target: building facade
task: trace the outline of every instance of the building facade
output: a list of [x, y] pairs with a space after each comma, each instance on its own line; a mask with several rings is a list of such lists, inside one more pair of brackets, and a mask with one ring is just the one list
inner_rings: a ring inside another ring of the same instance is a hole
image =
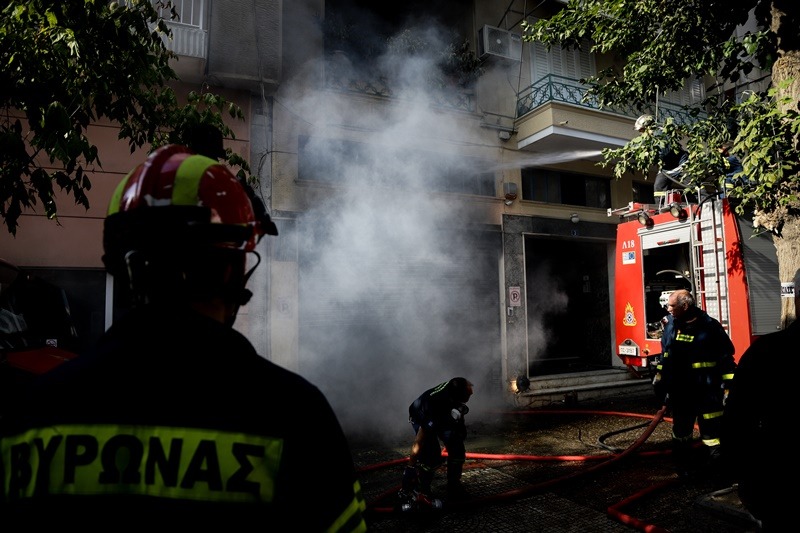
[[[266, 358], [307, 376], [328, 393], [346, 425], [381, 416], [387, 405], [405, 405], [419, 390], [455, 375], [466, 375], [480, 386], [487, 398], [508, 396], [514, 379], [618, 367], [610, 321], [616, 217], [608, 216], [608, 209], [652, 198], [652, 180], [644, 176], [615, 180], [610, 169], [598, 166], [602, 149], [620, 147], [633, 137], [637, 110], [606, 110], [584, 100], [582, 79], [607, 65], [610, 60], [582, 51], [547, 50], [542, 44], [522, 41], [521, 21], [548, 17], [565, 2], [540, 2], [533, 11], [525, 1], [453, 0], [399, 3], [380, 7], [358, 0], [309, 0], [244, 2], [240, 0], [186, 0], [175, 3], [182, 19], [171, 23], [180, 91], [212, 89], [243, 108], [247, 120], [230, 124], [236, 135], [225, 143], [248, 160], [280, 235], [258, 245], [262, 261], [250, 282], [255, 298], [241, 311], [236, 325]], [[32, 212], [21, 218], [17, 236], [0, 235], [3, 258], [66, 287], [81, 334], [90, 342], [113, 320], [113, 285], [102, 270], [102, 224], [106, 205], [117, 182], [147, 154], [129, 153], [111, 125], [99, 124], [91, 131], [105, 165], [93, 174], [89, 212], [63, 202], [58, 225]], [[684, 93], [665, 97], [655, 112], [682, 120], [681, 105], [700, 99], [703, 85], [691, 80]]]

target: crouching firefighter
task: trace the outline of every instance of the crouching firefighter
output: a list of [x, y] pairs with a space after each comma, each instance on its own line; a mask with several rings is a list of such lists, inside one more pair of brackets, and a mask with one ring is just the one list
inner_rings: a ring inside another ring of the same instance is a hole
[[415, 439], [412, 446], [408, 464], [404, 470], [401, 490], [398, 496], [402, 510], [437, 509], [442, 507], [442, 501], [431, 497], [431, 485], [438, 467], [443, 464], [441, 443], [445, 446], [447, 453], [447, 498], [453, 500], [463, 500], [469, 496], [461, 481], [463, 467], [466, 456], [465, 444], [466, 434], [465, 416], [469, 410], [466, 404], [473, 393], [473, 384], [464, 377], [456, 377], [423, 392], [409, 407], [409, 420], [415, 433]]
[[[91, 350], [41, 376], [11, 415], [0, 419], [0, 514], [4, 531], [22, 530], [18, 523], [56, 530], [77, 527], [90, 531], [151, 528], [155, 522], [185, 530], [244, 530], [256, 524], [270, 528], [288, 524], [304, 531], [365, 532], [365, 504], [344, 433], [328, 401], [315, 385], [259, 355], [249, 341], [232, 327], [238, 311], [252, 295], [244, 286], [260, 261], [255, 248], [263, 235], [279, 233], [253, 189], [216, 160], [176, 144], [159, 148], [125, 177], [113, 193], [104, 227], [104, 262], [114, 279], [115, 311], [125, 308]], [[302, 423], [311, 412], [314, 418], [313, 439]]]

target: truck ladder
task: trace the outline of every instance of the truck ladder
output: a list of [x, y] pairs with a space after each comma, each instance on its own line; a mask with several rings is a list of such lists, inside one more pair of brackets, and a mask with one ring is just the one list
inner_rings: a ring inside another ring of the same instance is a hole
[[[725, 238], [722, 211], [722, 202], [715, 196], [709, 196], [701, 201], [690, 213], [690, 239], [697, 304], [711, 316], [718, 320], [730, 336], [730, 323], [728, 299]], [[698, 188], [698, 199], [702, 193]]]

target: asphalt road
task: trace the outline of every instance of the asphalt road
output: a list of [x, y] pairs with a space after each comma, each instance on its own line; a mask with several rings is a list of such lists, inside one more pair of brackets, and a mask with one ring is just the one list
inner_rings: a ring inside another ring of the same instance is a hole
[[740, 504], [734, 486], [722, 477], [701, 473], [687, 479], [677, 477], [670, 452], [671, 419], [651, 395], [597, 400], [581, 405], [555, 405], [546, 408], [475, 412], [468, 414], [467, 462], [463, 478], [472, 498], [461, 502], [446, 501], [443, 468], [433, 484], [433, 496], [444, 500], [443, 511], [404, 514], [396, 509], [396, 496], [410, 444], [410, 438], [391, 442], [379, 438], [360, 437], [351, 443], [368, 506], [368, 523], [371, 531], [392, 532], [541, 532], [610, 533], [635, 531], [685, 533], [755, 533], [758, 526]]

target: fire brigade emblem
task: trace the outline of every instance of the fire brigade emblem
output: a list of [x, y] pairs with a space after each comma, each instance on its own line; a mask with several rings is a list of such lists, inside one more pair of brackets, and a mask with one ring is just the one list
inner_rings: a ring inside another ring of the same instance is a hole
[[637, 322], [634, 314], [634, 310], [631, 304], [627, 303], [625, 308], [625, 312], [623, 318], [623, 325], [633, 327], [637, 325]]

